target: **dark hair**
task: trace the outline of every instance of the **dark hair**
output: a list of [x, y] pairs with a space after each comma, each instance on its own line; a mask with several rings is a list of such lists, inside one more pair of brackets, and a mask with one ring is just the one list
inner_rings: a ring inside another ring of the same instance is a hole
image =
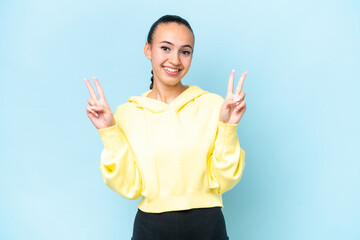
[[[149, 31], [147, 38], [147, 41], [150, 45], [152, 42], [154, 33], [158, 25], [162, 23], [177, 23], [185, 26], [191, 31], [195, 42], [195, 37], [192, 29], [189, 23], [184, 19], [179, 16], [175, 15], [164, 15], [155, 22], [154, 22]], [[153, 88], [153, 77], [152, 75], [151, 79], [150, 90]], [[153, 71], [152, 70], [151, 73], [153, 76]]]

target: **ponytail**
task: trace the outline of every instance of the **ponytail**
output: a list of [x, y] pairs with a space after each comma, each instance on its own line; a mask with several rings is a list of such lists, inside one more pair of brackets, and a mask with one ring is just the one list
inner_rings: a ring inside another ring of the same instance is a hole
[[154, 79], [153, 74], [153, 70], [151, 70], [152, 77], [151, 78], [150, 91], [153, 87], [153, 77]]

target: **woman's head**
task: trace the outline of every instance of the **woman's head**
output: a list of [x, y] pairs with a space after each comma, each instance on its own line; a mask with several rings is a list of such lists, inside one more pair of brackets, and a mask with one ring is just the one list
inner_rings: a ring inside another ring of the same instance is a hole
[[175, 15], [165, 15], [159, 19], [152, 25], [148, 34], [147, 41], [144, 48], [144, 52], [146, 56], [152, 63], [152, 73], [155, 75], [151, 78], [152, 82], [149, 89], [152, 89], [154, 81], [157, 82], [161, 82], [165, 84], [174, 85], [179, 84], [181, 80], [189, 70], [191, 63], [194, 47], [195, 38], [192, 30], [188, 22], [184, 19]]

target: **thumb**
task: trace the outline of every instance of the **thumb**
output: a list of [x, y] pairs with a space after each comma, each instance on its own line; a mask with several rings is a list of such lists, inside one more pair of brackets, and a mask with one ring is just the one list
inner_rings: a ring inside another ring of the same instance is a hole
[[90, 106], [90, 110], [91, 109], [97, 112], [104, 112], [105, 110], [106, 109], [102, 106]]

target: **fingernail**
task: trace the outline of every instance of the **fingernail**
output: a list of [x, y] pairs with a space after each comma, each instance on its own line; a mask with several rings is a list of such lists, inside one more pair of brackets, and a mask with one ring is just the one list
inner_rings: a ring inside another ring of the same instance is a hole
[[232, 71], [233, 72], [235, 72], [234, 68]]
[[93, 109], [97, 109], [97, 107], [96, 106], [92, 106], [89, 108]]
[[96, 117], [98, 117], [98, 115], [99, 114], [95, 113]]

